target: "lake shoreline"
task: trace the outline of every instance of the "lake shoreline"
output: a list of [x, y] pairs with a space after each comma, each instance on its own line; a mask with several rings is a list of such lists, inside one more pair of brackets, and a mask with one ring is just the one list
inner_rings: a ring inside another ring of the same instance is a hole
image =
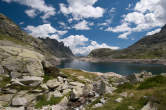
[[104, 58], [100, 59], [96, 58], [91, 58], [84, 57], [80, 58], [77, 58], [78, 60], [90, 62], [96, 63], [103, 62], [119, 62], [132, 63], [136, 63], [139, 64], [137, 63], [142, 64], [159, 64], [166, 65], [166, 59], [112, 59]]

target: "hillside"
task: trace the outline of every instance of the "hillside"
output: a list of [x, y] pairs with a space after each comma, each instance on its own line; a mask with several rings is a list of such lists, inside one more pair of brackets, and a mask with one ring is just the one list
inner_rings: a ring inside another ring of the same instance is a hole
[[74, 57], [74, 56], [72, 52], [69, 47], [64, 46], [64, 43], [63, 42], [59, 42], [55, 39], [52, 39], [48, 38], [44, 39], [40, 38], [40, 40], [42, 40], [44, 44], [46, 44], [48, 48], [50, 48], [52, 50], [53, 54], [57, 56], [58, 57], [64, 57], [69, 58]]
[[43, 40], [35, 38], [29, 35], [25, 32], [21, 30], [19, 26], [18, 26], [8, 18], [2, 14], [0, 14], [0, 45], [6, 45], [21, 46], [23, 48], [33, 49], [34, 50], [48, 56], [65, 57], [69, 57], [74, 56], [69, 48], [64, 46], [62, 42], [59, 42], [55, 40], [47, 39], [46, 40], [42, 39]]
[[[101, 58], [104, 57], [115, 59], [165, 59], [166, 57], [166, 46], [165, 48], [166, 42], [166, 25], [165, 25], [160, 32], [153, 35], [143, 37], [143, 38], [131, 46], [125, 49], [120, 50], [116, 50], [114, 51], [110, 49], [110, 53], [108, 52], [104, 52], [105, 54], [103, 55], [103, 49], [101, 49], [93, 50], [89, 55], [89, 57]], [[108, 51], [108, 49], [106, 50]], [[101, 53], [102, 55], [100, 55]]]

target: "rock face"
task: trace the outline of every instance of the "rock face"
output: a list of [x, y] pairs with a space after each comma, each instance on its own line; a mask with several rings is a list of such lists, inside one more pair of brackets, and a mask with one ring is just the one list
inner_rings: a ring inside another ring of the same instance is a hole
[[0, 56], [4, 58], [3, 59], [0, 64], [2, 69], [4, 69], [0, 71], [4, 72], [2, 71], [5, 69], [7, 73], [5, 74], [9, 74], [12, 78], [16, 78], [21, 76], [19, 75], [36, 76], [42, 76], [44, 75], [43, 70], [42, 61], [44, 60], [44, 56], [36, 52], [26, 49], [13, 47], [7, 46], [1, 46], [0, 49]]
[[64, 43], [63, 42], [59, 42], [55, 39], [52, 39], [48, 38], [44, 39], [40, 38], [40, 40], [42, 40], [46, 45], [46, 46], [52, 50], [53, 54], [56, 54], [57, 57], [63, 57], [67, 58], [65, 57], [69, 58], [74, 57], [74, 56], [72, 52], [69, 47], [64, 46]]
[[160, 32], [153, 35], [146, 36], [144, 37], [140, 40], [134, 44], [129, 47], [125, 49], [112, 51], [111, 49], [100, 49], [92, 50], [92, 51], [89, 55], [89, 57], [100, 58], [105, 58], [122, 59], [165, 59], [166, 57], [166, 46], [165, 48], [166, 42], [166, 25], [165, 25]]

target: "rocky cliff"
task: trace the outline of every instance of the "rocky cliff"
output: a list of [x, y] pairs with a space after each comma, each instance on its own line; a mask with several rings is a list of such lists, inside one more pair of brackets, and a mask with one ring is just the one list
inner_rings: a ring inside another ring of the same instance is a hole
[[48, 48], [50, 48], [51, 49], [53, 54], [54, 54], [58, 57], [71, 58], [75, 56], [73, 54], [69, 47], [64, 46], [64, 43], [63, 42], [59, 42], [55, 39], [52, 39], [48, 38], [44, 39], [40, 38], [40, 40], [42, 40], [44, 44], [46, 44]]
[[[128, 59], [165, 59], [166, 57], [166, 46], [165, 48], [166, 42], [166, 25], [165, 25], [160, 32], [153, 35], [146, 36], [144, 37], [140, 40], [131, 46], [125, 49], [113, 51], [112, 52], [110, 48], [110, 54], [109, 52], [104, 52], [104, 56], [105, 57], [109, 58]], [[103, 51], [103, 49], [99, 49], [101, 50], [94, 50], [89, 54], [89, 57], [95, 57], [102, 58], [102, 56], [97, 54], [103, 54], [101, 51]], [[108, 49], [106, 50], [108, 51]], [[97, 51], [97, 53], [95, 52]]]

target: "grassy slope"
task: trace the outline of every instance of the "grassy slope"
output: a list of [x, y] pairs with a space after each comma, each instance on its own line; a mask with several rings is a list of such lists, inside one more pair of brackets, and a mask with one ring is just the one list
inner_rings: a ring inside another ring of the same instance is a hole
[[[131, 86], [131, 84], [125, 84], [121, 86], [118, 87], [118, 90], [116, 90], [115, 94], [111, 95], [106, 94], [105, 97], [107, 99], [107, 103], [102, 107], [93, 109], [94, 108], [89, 108], [86, 110], [129, 110], [128, 107], [129, 106], [131, 106], [135, 108], [135, 110], [139, 110], [149, 101], [151, 101], [157, 103], [158, 105], [159, 110], [165, 110], [166, 106], [166, 77], [160, 76], [155, 76], [157, 77], [153, 77], [149, 79], [148, 79], [141, 83], [135, 84]], [[127, 92], [128, 94], [133, 93], [134, 93], [134, 96], [132, 97], [123, 98], [125, 99], [120, 103], [115, 102], [115, 98], [116, 99], [122, 96], [120, 96], [120, 92]], [[146, 95], [146, 99], [145, 97]]]

